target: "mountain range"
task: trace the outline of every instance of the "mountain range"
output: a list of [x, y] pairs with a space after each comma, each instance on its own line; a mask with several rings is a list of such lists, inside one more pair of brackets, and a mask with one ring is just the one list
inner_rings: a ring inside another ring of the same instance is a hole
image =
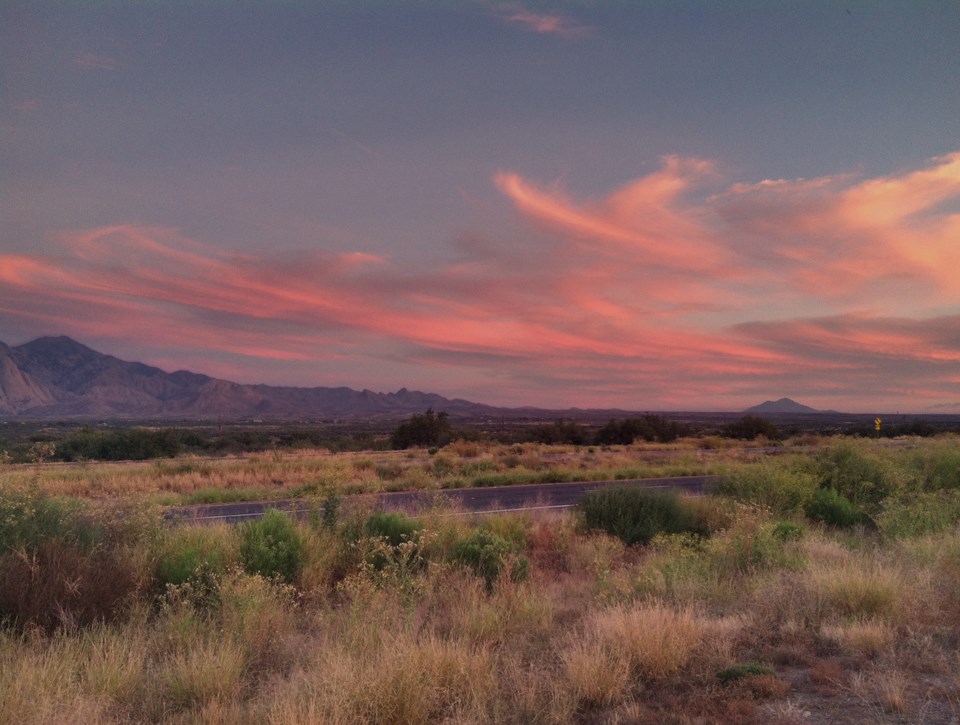
[[[143, 363], [126, 361], [96, 351], [68, 337], [42, 337], [15, 347], [0, 342], [0, 416], [39, 419], [76, 418], [120, 419], [227, 419], [315, 420], [338, 419], [399, 419], [431, 408], [462, 418], [581, 416], [587, 414], [598, 419], [637, 415], [623, 410], [549, 410], [537, 408], [503, 408], [401, 388], [398, 392], [384, 393], [340, 387], [293, 387], [240, 384], [184, 370], [169, 373]], [[825, 413], [784, 398], [749, 408], [745, 414]]]
[[400, 418], [432, 408], [454, 415], [475, 417], [500, 413], [502, 409], [438, 395], [402, 389], [394, 393], [378, 393], [368, 390], [358, 391], [344, 387], [289, 387], [239, 384], [183, 370], [171, 373], [137, 362], [129, 362], [98, 352], [69, 337], [43, 337], [16, 347], [0, 343], [0, 416], [39, 418], [166, 418], [285, 419]]

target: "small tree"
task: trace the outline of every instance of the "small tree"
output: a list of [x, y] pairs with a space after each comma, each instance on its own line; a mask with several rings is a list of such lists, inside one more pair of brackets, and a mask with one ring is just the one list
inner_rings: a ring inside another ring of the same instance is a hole
[[46, 459], [53, 457], [56, 452], [56, 447], [54, 443], [49, 441], [37, 441], [30, 448], [30, 455], [33, 461], [37, 463], [44, 463]]

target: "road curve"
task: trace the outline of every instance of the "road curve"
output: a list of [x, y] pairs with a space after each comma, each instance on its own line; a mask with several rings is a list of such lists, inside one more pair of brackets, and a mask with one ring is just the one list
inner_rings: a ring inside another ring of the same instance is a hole
[[[376, 494], [358, 494], [347, 499], [377, 510], [415, 512], [441, 502], [457, 512], [477, 513], [545, 508], [566, 508], [574, 505], [588, 492], [606, 487], [633, 486], [654, 489], [668, 489], [694, 494], [702, 494], [710, 483], [716, 480], [717, 476], [687, 476], [681, 477], [614, 480], [583, 482], [545, 483], [489, 487], [410, 491]], [[310, 510], [306, 501], [298, 499], [181, 506], [168, 509], [164, 518], [174, 522], [192, 524], [223, 522], [236, 523], [261, 517], [269, 507], [305, 516]]]

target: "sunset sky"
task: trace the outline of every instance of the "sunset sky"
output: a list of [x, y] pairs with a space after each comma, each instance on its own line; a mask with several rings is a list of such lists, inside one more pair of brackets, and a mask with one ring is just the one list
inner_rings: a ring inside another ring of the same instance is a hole
[[638, 0], [559, 2], [388, 0], [3, 0], [0, 20], [0, 340], [11, 345], [62, 333], [116, 357], [252, 383], [418, 389], [498, 405], [613, 407], [635, 410], [736, 410], [783, 395], [815, 407], [858, 412], [960, 412], [960, 1], [822, 2]]

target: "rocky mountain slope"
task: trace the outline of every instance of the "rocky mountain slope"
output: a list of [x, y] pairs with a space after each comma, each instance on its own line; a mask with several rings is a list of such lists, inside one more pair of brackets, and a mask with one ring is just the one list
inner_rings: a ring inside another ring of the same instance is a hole
[[225, 418], [318, 419], [364, 417], [400, 418], [432, 407], [455, 415], [480, 416], [498, 412], [495, 408], [458, 399], [451, 400], [438, 395], [401, 389], [393, 394], [325, 387], [305, 388], [239, 384], [186, 371], [170, 373], [141, 363], [124, 361], [98, 352], [67, 337], [44, 337], [14, 348], [0, 342], [0, 416], [43, 418], [73, 417], [84, 418]]

